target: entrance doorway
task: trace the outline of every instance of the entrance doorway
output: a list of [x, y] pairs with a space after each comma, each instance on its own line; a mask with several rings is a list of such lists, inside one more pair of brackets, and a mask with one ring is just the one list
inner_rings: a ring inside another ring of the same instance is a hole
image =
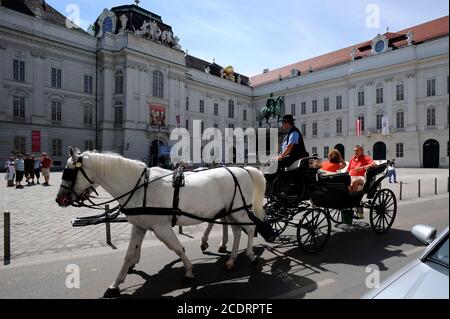
[[376, 160], [386, 160], [387, 158], [387, 154], [386, 156], [387, 151], [386, 144], [382, 142], [378, 142], [374, 145], [373, 150], [373, 159]]
[[424, 168], [439, 168], [440, 145], [436, 140], [432, 140], [432, 139], [425, 142], [423, 148], [423, 164]]

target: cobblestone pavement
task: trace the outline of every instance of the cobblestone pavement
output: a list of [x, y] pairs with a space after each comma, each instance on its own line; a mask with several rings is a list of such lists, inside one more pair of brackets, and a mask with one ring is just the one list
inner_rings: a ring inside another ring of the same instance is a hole
[[[105, 225], [101, 225], [76, 228], [71, 227], [70, 219], [87, 216], [99, 213], [100, 212], [70, 207], [62, 209], [55, 202], [55, 198], [61, 179], [62, 173], [52, 173], [50, 182], [51, 186], [47, 187], [40, 185], [27, 186], [23, 189], [6, 188], [5, 173], [1, 173], [0, 179], [3, 183], [0, 187], [0, 260], [3, 259], [3, 212], [7, 211], [11, 212], [11, 243], [12, 259], [28, 256], [43, 255], [60, 252], [107, 246], [106, 239]], [[418, 192], [417, 179], [421, 178], [421, 197], [428, 198], [434, 196], [434, 179], [438, 177], [438, 193], [443, 194], [447, 192], [448, 175], [449, 171], [442, 169], [431, 170], [419, 169], [397, 169], [398, 182], [403, 181], [403, 200], [417, 199]], [[128, 223], [111, 224], [112, 243], [116, 245], [129, 242], [131, 227]], [[183, 228], [183, 234], [200, 239], [201, 234], [205, 228], [205, 224]], [[400, 184], [389, 184], [386, 179], [382, 186], [393, 189], [399, 200]], [[152, 233], [148, 231], [145, 240], [157, 240]], [[109, 196], [100, 188], [99, 193], [101, 198], [106, 200]], [[212, 232], [220, 232], [221, 228], [216, 226]]]

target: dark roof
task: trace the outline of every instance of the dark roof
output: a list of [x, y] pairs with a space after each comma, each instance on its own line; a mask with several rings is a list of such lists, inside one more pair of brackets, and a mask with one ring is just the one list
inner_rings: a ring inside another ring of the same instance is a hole
[[[190, 67], [190, 68], [205, 72], [205, 70], [208, 66], [210, 69], [210, 74], [219, 77], [221, 76], [220, 71], [223, 67], [215, 63], [216, 62], [211, 63], [190, 55], [186, 55], [185, 60], [186, 66]], [[240, 75], [242, 84], [243, 85], [249, 86], [249, 79], [248, 77], [238, 73], [233, 73], [236, 78]]]
[[[51, 6], [45, 1], [41, 0], [3, 0], [2, 5], [10, 9], [35, 17], [37, 17], [45, 21], [61, 26], [66, 27], [66, 17]], [[82, 28], [77, 28], [73, 30], [87, 34]]]
[[[350, 53], [353, 48], [358, 48], [356, 58], [360, 59], [370, 54], [372, 40], [361, 43], [316, 57], [286, 66], [261, 74], [251, 77], [251, 82], [253, 87], [259, 86], [271, 82], [279, 81], [280, 76], [283, 78], [288, 78], [292, 69], [297, 69], [303, 74], [308, 73], [310, 67], [315, 71], [321, 70], [346, 63], [351, 62], [351, 57]], [[407, 31], [412, 31], [414, 35], [413, 38], [413, 43], [418, 44], [449, 35], [449, 16], [445, 16], [440, 18], [412, 27], [393, 33], [389, 33], [385, 34], [389, 40], [389, 46], [395, 49], [401, 48], [407, 45], [406, 37]]]
[[112, 7], [111, 11], [116, 13], [133, 11], [138, 13], [150, 19], [150, 20], [154, 20], [161, 23], [163, 22], [161, 16], [155, 14], [143, 8], [136, 5], [124, 5], [122, 6]]

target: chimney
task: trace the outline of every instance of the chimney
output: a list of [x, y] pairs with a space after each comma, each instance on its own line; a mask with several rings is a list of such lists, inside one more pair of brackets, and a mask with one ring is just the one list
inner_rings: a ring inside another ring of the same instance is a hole
[[270, 72], [269, 71], [269, 69], [267, 68], [263, 70], [263, 74]]

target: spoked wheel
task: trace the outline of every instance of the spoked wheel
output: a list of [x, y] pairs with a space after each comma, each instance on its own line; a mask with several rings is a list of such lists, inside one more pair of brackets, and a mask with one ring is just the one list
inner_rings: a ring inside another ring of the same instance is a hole
[[342, 223], [342, 214], [341, 209], [337, 209], [327, 208], [327, 210], [331, 220], [335, 223], [340, 224]]
[[267, 217], [266, 218], [266, 222], [270, 224], [277, 237], [283, 233], [286, 229], [288, 224], [289, 215], [289, 211], [284, 207], [277, 202], [268, 202], [264, 207], [265, 212]]
[[297, 240], [299, 245], [305, 252], [310, 253], [314, 253], [320, 251], [325, 245], [330, 238], [331, 230], [331, 223], [330, 218], [327, 212], [322, 209], [315, 208], [308, 211], [304, 214], [297, 228]]
[[376, 193], [372, 201], [370, 209], [370, 223], [375, 232], [380, 233], [386, 233], [392, 226], [396, 216], [397, 208], [397, 201], [394, 193], [389, 189], [382, 189]]

